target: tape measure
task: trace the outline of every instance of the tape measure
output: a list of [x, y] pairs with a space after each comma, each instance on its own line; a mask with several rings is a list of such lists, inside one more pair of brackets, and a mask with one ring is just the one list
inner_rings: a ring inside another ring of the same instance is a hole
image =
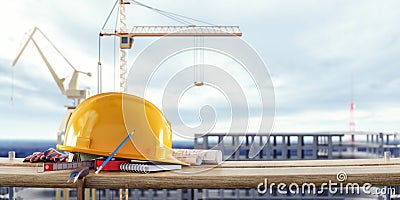
[[73, 162], [55, 163], [44, 163], [43, 167], [42, 172], [53, 171], [66, 170], [75, 169], [81, 167], [89, 167], [89, 169], [93, 169], [94, 167], [94, 161], [83, 161], [81, 162]]

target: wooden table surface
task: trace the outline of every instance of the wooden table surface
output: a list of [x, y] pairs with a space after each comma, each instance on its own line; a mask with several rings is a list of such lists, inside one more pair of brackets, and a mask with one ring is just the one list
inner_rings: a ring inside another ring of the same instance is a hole
[[[88, 188], [175, 188], [255, 188], [267, 178], [269, 183], [284, 183], [288, 185], [292, 183], [302, 184], [305, 183], [313, 183], [318, 186], [330, 180], [335, 183], [342, 183], [337, 180], [337, 173], [342, 172], [347, 173], [347, 180], [343, 182], [344, 184], [351, 183], [357, 183], [362, 186], [365, 183], [369, 183], [375, 186], [400, 186], [400, 158], [393, 158], [389, 161], [382, 159], [358, 159], [336, 160], [280, 161], [228, 161], [216, 167], [208, 165], [185, 167], [181, 170], [144, 174], [140, 174], [124, 172], [108, 172], [104, 171], [95, 175], [93, 169], [85, 179], [84, 186]], [[72, 170], [57, 171], [38, 173], [38, 165], [30, 163], [22, 163], [21, 159], [15, 159], [13, 162], [5, 158], [0, 158], [0, 186], [5, 187], [33, 187], [56, 188], [65, 188], [76, 187], [76, 184], [66, 182]]]

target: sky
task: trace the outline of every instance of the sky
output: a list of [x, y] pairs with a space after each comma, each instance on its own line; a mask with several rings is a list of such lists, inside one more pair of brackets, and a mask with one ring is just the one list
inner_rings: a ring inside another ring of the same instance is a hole
[[[349, 105], [352, 99], [356, 103], [355, 120], [357, 130], [368, 131], [399, 132], [400, 122], [400, 71], [399, 67], [400, 37], [400, 5], [399, 1], [356, 0], [352, 1], [340, 0], [319, 1], [315, 0], [259, 0], [249, 1], [221, 0], [189, 1], [177, 0], [173, 1], [143, 0], [142, 2], [157, 8], [219, 25], [239, 25], [243, 34], [242, 39], [255, 50], [266, 65], [274, 85], [275, 103], [275, 117], [272, 132], [285, 132], [348, 131], [350, 116]], [[23, 1], [1, 1], [0, 6], [1, 19], [0, 44], [0, 120], [1, 131], [0, 139], [56, 139], [56, 133], [65, 112], [65, 106], [71, 103], [60, 92], [34, 46], [30, 44], [15, 67], [10, 66], [30, 31], [34, 27], [39, 27], [61, 51], [78, 70], [93, 72], [93, 77], [80, 76], [80, 88], [90, 88], [93, 94], [97, 93], [96, 82], [96, 75], [98, 56], [98, 35], [115, 1], [111, 0], [100, 0], [74, 1], [27, 0]], [[216, 98], [214, 108], [218, 109], [220, 104], [226, 104], [223, 95], [200, 90], [189, 92], [183, 100], [183, 107], [198, 99], [192, 111], [181, 115], [186, 117], [183, 121], [191, 125], [199, 123], [198, 112], [202, 102], [209, 102]], [[138, 25], [181, 25], [176, 22], [136, 5], [127, 5], [128, 28]], [[114, 51], [113, 38], [103, 38], [102, 42], [101, 57], [104, 73], [103, 91], [112, 91], [116, 88], [114, 80], [114, 57], [118, 58], [118, 52]], [[65, 85], [67, 86], [72, 70], [39, 34], [36, 39], [60, 77], [66, 77]], [[154, 42], [156, 38], [136, 38], [134, 46], [129, 52], [129, 67], [145, 48]], [[219, 116], [216, 131], [221, 131], [229, 120], [229, 116], [223, 111]], [[113, 29], [116, 20], [113, 14], [106, 28]], [[157, 94], [148, 97], [159, 107]], [[239, 73], [235, 75], [238, 80], [246, 78]]]

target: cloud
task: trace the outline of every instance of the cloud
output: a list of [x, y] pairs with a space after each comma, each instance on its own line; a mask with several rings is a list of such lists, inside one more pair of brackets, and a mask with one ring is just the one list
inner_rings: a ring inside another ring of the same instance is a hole
[[[399, 129], [398, 117], [400, 104], [400, 85], [398, 52], [400, 52], [400, 28], [397, 24], [400, 20], [400, 1], [346, 1], [342, 0], [322, 1], [311, 0], [301, 1], [292, 0], [244, 1], [215, 1], [207, 0], [200, 3], [193, 1], [162, 1], [150, 0], [145, 2], [155, 7], [222, 25], [229, 24], [241, 26], [243, 37], [259, 54], [268, 66], [275, 88], [277, 113], [275, 131], [347, 130], [349, 118], [348, 108], [351, 98], [351, 88], [353, 87], [353, 98], [357, 105], [356, 118], [359, 129], [392, 131]], [[10, 73], [9, 66], [16, 53], [26, 31], [35, 26], [40, 27], [71, 62], [80, 69], [93, 72], [93, 78], [82, 77], [82, 87], [90, 87], [95, 91], [98, 54], [98, 33], [114, 2], [92, 0], [81, 2], [74, 2], [63, 0], [55, 2], [46, 0], [38, 1], [28, 0], [23, 3], [16, 1], [0, 2], [1, 23], [4, 29], [0, 34], [0, 98], [0, 110], [1, 124], [9, 132], [30, 137], [49, 137], [56, 129], [64, 111], [63, 105], [69, 103], [59, 92], [48, 71], [32, 45], [27, 49], [29, 54], [24, 54], [14, 72], [15, 100], [13, 108], [9, 102], [11, 92]], [[118, 62], [118, 50], [114, 51], [114, 38], [102, 38], [102, 53], [104, 91], [114, 90], [114, 79], [118, 77], [118, 68], [114, 77], [114, 56]], [[177, 25], [177, 23], [136, 5], [129, 5], [127, 8], [129, 25]], [[155, 39], [151, 38], [135, 38], [134, 48], [129, 53], [130, 64], [141, 51]], [[60, 61], [41, 40], [45, 52], [60, 69], [65, 69]], [[27, 121], [35, 136], [26, 133], [27, 128], [20, 125], [21, 119]], [[203, 102], [207, 101], [207, 95], [195, 94], [187, 102], [196, 100], [196, 96]], [[224, 102], [214, 101], [215, 109], [224, 109]], [[242, 86], [251, 95], [255, 92], [251, 85]], [[107, 27], [112, 29], [116, 20], [114, 14]], [[224, 117], [221, 122], [224, 127], [229, 121], [229, 117]], [[192, 115], [190, 110], [184, 110], [184, 116]], [[155, 96], [163, 91], [154, 88]], [[61, 77], [68, 76], [71, 72], [64, 72]]]

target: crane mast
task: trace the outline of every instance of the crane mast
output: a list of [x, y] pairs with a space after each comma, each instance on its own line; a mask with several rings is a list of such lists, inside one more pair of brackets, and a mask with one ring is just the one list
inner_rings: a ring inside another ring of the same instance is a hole
[[[120, 48], [120, 92], [126, 92], [126, 86], [127, 72], [128, 54], [128, 50], [125, 48]], [[119, 13], [120, 24], [120, 28], [119, 32], [123, 34], [129, 33], [128, 32], [126, 15], [125, 4], [129, 4], [129, 2], [124, 2], [124, 0], [120, 0], [119, 2], [120, 6]]]

